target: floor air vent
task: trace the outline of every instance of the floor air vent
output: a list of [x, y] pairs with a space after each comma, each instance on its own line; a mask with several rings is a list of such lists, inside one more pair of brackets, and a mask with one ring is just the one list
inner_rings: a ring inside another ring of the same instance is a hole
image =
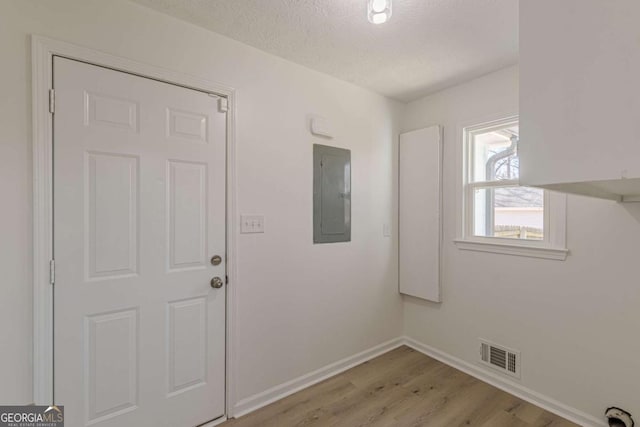
[[497, 345], [484, 340], [480, 340], [481, 344], [481, 349], [480, 353], [481, 357], [481, 362], [508, 375], [516, 378], [520, 378], [520, 352]]

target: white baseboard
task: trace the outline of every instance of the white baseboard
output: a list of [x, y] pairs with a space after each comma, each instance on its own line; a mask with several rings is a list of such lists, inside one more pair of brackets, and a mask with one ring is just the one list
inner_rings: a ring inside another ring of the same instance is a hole
[[489, 384], [517, 397], [564, 418], [585, 427], [606, 427], [607, 423], [591, 415], [566, 405], [558, 401], [527, 388], [505, 377], [455, 357], [408, 337], [403, 337], [403, 343], [411, 348]]
[[354, 355], [338, 361], [312, 372], [289, 381], [271, 388], [265, 391], [241, 400], [234, 405], [233, 415], [237, 418], [290, 395], [349, 369], [357, 365], [367, 361], [401, 346], [405, 344], [404, 339], [400, 337], [386, 342]]
[[207, 423], [201, 425], [196, 427], [214, 427], [219, 425], [222, 424], [227, 421], [227, 417], [225, 415]]
[[234, 417], [240, 417], [349, 369], [357, 365], [404, 345], [435, 359], [502, 390], [559, 416], [585, 427], [607, 427], [607, 423], [595, 417], [521, 385], [509, 379], [482, 367], [462, 360], [409, 337], [400, 337], [386, 342], [352, 356], [345, 358], [305, 375], [299, 377], [239, 401], [234, 406]]

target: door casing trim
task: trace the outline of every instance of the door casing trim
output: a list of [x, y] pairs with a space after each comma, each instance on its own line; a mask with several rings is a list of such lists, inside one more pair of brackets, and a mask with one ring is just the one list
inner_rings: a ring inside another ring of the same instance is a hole
[[50, 262], [53, 258], [53, 118], [49, 110], [49, 92], [53, 83], [52, 57], [59, 56], [140, 76], [218, 95], [228, 99], [227, 123], [226, 196], [227, 273], [228, 277], [226, 310], [225, 417], [232, 417], [235, 404], [235, 328], [237, 273], [236, 221], [237, 217], [236, 204], [237, 196], [236, 181], [236, 107], [235, 88], [187, 74], [147, 64], [61, 41], [37, 35], [31, 35], [32, 53], [33, 202], [33, 387], [33, 399], [36, 404], [53, 404], [54, 369], [53, 364], [53, 288], [50, 283]]

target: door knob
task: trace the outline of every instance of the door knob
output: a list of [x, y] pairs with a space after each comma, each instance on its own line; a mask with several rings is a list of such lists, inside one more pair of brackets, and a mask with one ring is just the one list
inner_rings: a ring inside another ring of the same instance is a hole
[[217, 289], [222, 287], [223, 286], [223, 282], [221, 278], [219, 277], [215, 277], [211, 279], [211, 287]]

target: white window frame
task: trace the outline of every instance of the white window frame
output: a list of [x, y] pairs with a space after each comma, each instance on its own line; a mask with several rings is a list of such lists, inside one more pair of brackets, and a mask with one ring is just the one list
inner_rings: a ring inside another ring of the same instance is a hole
[[462, 174], [461, 197], [462, 214], [459, 230], [459, 236], [455, 241], [458, 248], [464, 250], [470, 250], [557, 260], [565, 260], [568, 253], [566, 246], [566, 195], [544, 189], [544, 240], [532, 240], [474, 235], [474, 221], [473, 200], [475, 190], [479, 188], [493, 188], [509, 186], [520, 186], [519, 180], [482, 181], [470, 182], [472, 153], [471, 146], [474, 135], [518, 123], [519, 119], [517, 113], [490, 120], [479, 121], [460, 127], [460, 138], [462, 149], [459, 156]]

